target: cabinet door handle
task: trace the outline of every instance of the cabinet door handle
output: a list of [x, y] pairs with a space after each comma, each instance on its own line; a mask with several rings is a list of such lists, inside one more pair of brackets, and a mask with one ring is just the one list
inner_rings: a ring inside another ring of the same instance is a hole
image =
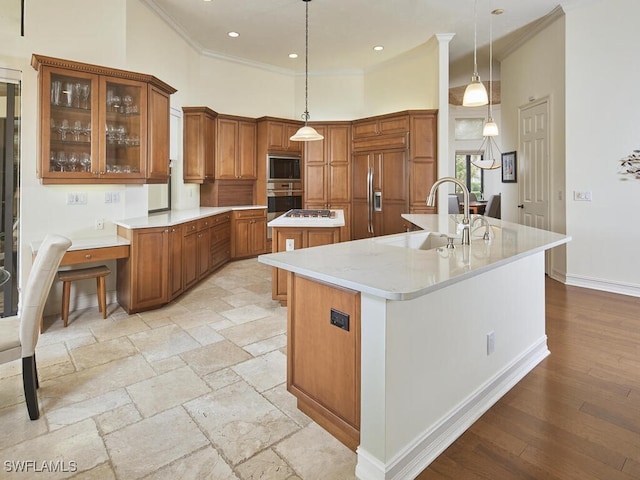
[[92, 257], [91, 254], [86, 254], [85, 257], [85, 259], [90, 259]]

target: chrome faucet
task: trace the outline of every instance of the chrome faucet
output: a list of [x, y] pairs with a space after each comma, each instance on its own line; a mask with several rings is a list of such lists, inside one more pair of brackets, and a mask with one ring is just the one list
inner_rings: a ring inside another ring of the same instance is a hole
[[435, 206], [435, 194], [439, 186], [444, 183], [449, 182], [455, 183], [457, 185], [463, 190], [463, 200], [464, 206], [463, 210], [462, 231], [462, 245], [470, 245], [470, 221], [469, 198], [469, 192], [465, 184], [456, 178], [450, 177], [444, 177], [437, 180], [432, 186], [426, 201], [427, 206]]

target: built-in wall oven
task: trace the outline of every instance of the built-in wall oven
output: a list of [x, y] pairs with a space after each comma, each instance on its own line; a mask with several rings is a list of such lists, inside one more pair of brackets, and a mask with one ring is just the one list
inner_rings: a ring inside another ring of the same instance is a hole
[[[270, 221], [292, 209], [298, 209], [302, 208], [302, 200], [303, 194], [301, 181], [295, 182], [268, 182], [267, 187], [267, 221]], [[267, 237], [271, 239], [271, 228], [267, 228]]]
[[[269, 154], [267, 156], [267, 220], [269, 221], [285, 213], [291, 209], [297, 209], [302, 208], [302, 200], [303, 194], [301, 172], [301, 156]], [[268, 238], [271, 238], [271, 228], [267, 229]]]

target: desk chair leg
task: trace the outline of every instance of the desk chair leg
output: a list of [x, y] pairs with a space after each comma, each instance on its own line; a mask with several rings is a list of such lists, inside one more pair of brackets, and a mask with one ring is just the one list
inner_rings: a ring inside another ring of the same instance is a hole
[[97, 284], [98, 300], [100, 312], [103, 314], [103, 319], [106, 319], [107, 315], [106, 314], [106, 285], [105, 278], [106, 277], [102, 276], [97, 278]]
[[62, 310], [62, 316], [64, 327], [67, 327], [69, 314], [70, 298], [71, 282], [63, 282]]
[[35, 360], [35, 355], [22, 358], [23, 382], [24, 393], [30, 420], [37, 420], [39, 417], [39, 409], [37, 397], [37, 374]]

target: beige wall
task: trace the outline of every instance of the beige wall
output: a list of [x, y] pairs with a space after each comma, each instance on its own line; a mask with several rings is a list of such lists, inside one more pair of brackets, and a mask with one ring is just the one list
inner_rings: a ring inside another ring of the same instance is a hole
[[[519, 108], [547, 97], [549, 104], [549, 123], [550, 135], [549, 142], [550, 170], [549, 174], [550, 224], [551, 230], [561, 233], [565, 232], [565, 209], [566, 205], [565, 178], [565, 57], [564, 50], [565, 20], [562, 16], [510, 54], [501, 64], [502, 120], [501, 131], [503, 151], [517, 151], [519, 135]], [[523, 181], [516, 183], [501, 183], [502, 198], [501, 205], [503, 219], [518, 222], [519, 189]], [[566, 263], [564, 246], [552, 250], [552, 273], [562, 279], [566, 271]]]

